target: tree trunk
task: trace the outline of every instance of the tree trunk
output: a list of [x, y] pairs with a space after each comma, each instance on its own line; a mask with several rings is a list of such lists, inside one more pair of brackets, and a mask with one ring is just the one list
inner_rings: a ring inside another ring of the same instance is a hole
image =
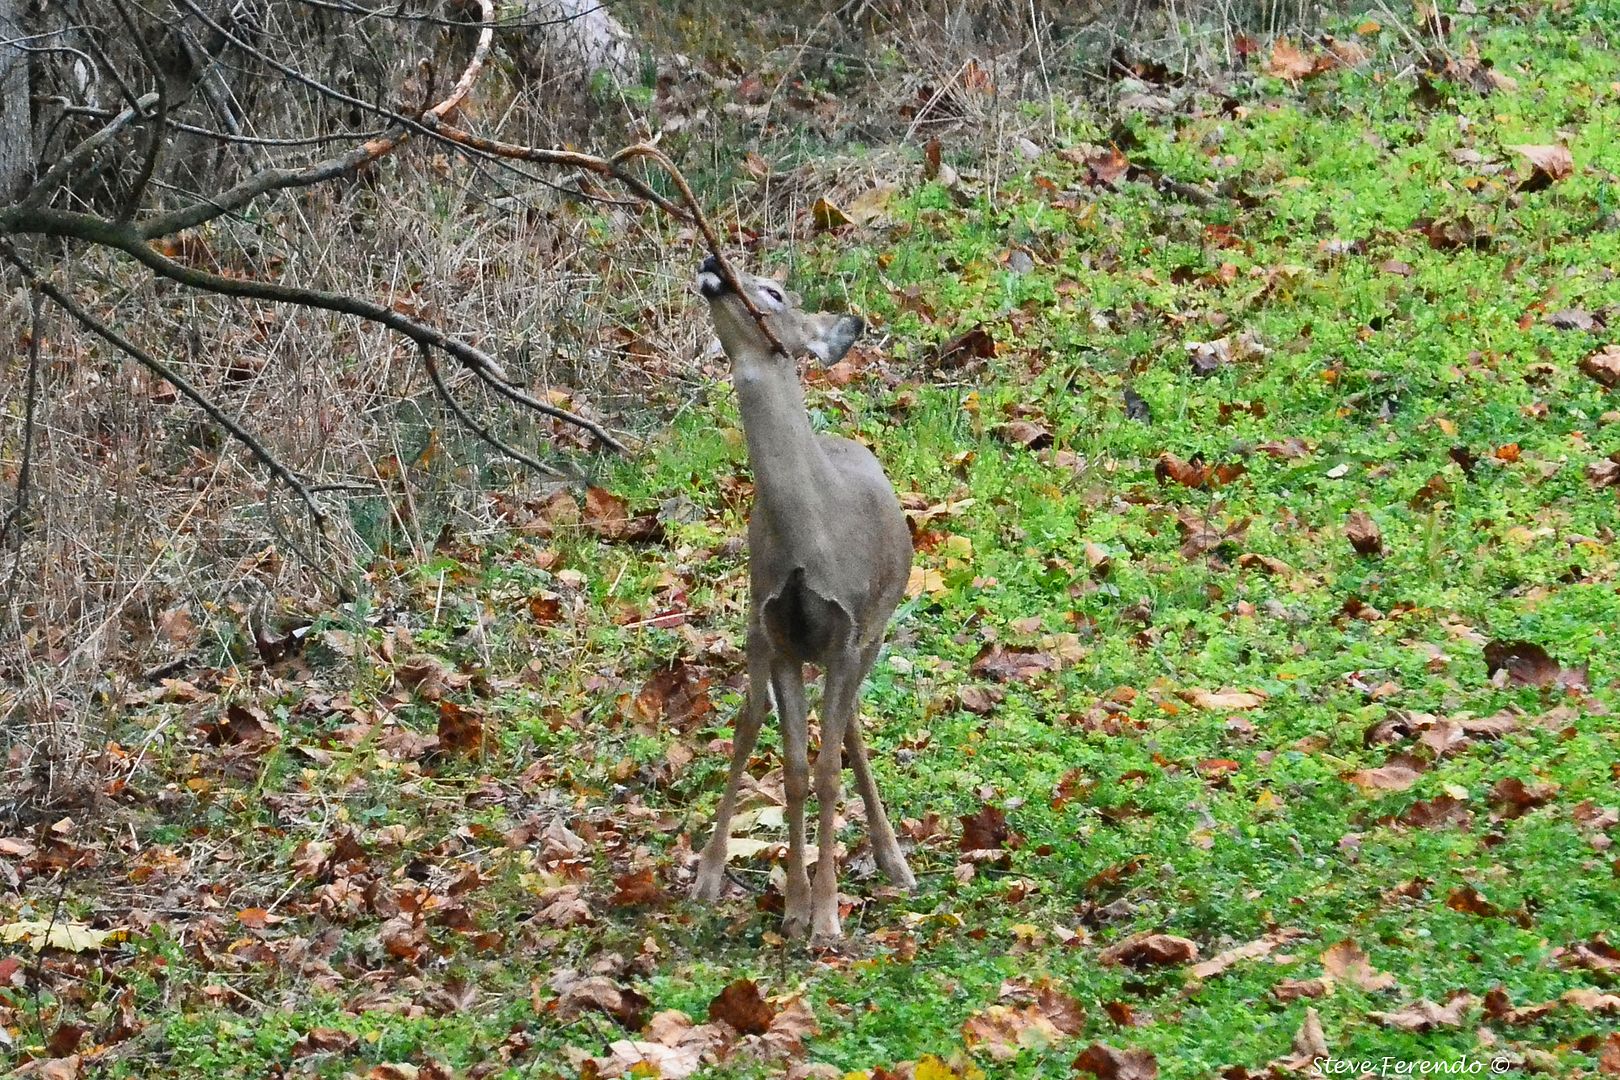
[[629, 31], [598, 0], [523, 0], [523, 31], [507, 37], [507, 46], [530, 77], [575, 83], [586, 88], [597, 74], [602, 72], [622, 84], [634, 82], [639, 73], [639, 56], [635, 41]]
[[25, 35], [22, 15], [25, 0], [0, 0], [0, 201], [8, 198], [29, 179], [33, 161], [33, 150], [28, 55], [14, 42]]

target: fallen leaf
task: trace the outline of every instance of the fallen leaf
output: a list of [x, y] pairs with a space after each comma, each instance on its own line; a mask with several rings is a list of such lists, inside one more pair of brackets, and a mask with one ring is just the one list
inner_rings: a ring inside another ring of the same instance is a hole
[[729, 984], [709, 1002], [707, 1015], [710, 1021], [723, 1021], [744, 1034], [762, 1035], [769, 1030], [776, 1015], [752, 980], [740, 979]]
[[1240, 691], [1225, 689], [1218, 691], [1210, 691], [1196, 688], [1180, 692], [1179, 696], [1201, 710], [1223, 712], [1251, 710], [1258, 707], [1265, 701], [1266, 695], [1256, 691]]
[[1030, 647], [1018, 646], [1004, 646], [996, 641], [985, 645], [971, 663], [970, 670], [972, 674], [989, 678], [997, 682], [1030, 682], [1043, 673], [1057, 668], [1057, 661], [1051, 655]]
[[646, 866], [617, 876], [614, 880], [615, 891], [609, 903], [615, 907], [654, 905], [660, 904], [669, 899], [652, 866]]
[[123, 930], [98, 930], [84, 924], [61, 919], [33, 919], [0, 924], [0, 943], [12, 944], [23, 943], [33, 950], [52, 948], [75, 952], [95, 951], [122, 940], [128, 935]]
[[358, 1045], [358, 1036], [336, 1028], [318, 1027], [309, 1030], [293, 1044], [290, 1050], [291, 1055], [296, 1058], [322, 1053], [340, 1054], [348, 1052]]
[[1197, 944], [1188, 939], [1168, 934], [1143, 932], [1131, 936], [1100, 952], [1099, 961], [1106, 965], [1120, 964], [1139, 969], [1183, 964], [1196, 959], [1198, 952]]
[[657, 542], [664, 536], [664, 523], [660, 521], [656, 512], [637, 515], [630, 515], [627, 501], [598, 487], [587, 487], [583, 511], [583, 521], [587, 530], [601, 539], [611, 543]]
[[1419, 770], [1411, 762], [1397, 761], [1376, 768], [1356, 771], [1349, 774], [1346, 779], [1366, 791], [1371, 792], [1387, 791], [1394, 792], [1406, 790], [1415, 784], [1420, 776]]
[[830, 230], [843, 226], [851, 224], [851, 219], [845, 212], [825, 197], [821, 197], [816, 200], [811, 209], [811, 216], [817, 230], [825, 231]]
[[1532, 174], [1520, 186], [1520, 190], [1529, 191], [1542, 190], [1571, 175], [1574, 167], [1573, 158], [1568, 148], [1558, 144], [1515, 144], [1506, 148], [1525, 157], [1532, 164]]
[[1101, 1080], [1155, 1080], [1159, 1075], [1158, 1063], [1152, 1051], [1142, 1048], [1119, 1049], [1099, 1043], [1095, 1043], [1077, 1055], [1071, 1066], [1074, 1071], [1091, 1073]]
[[1333, 981], [1348, 984], [1365, 991], [1379, 991], [1395, 987], [1397, 979], [1392, 974], [1375, 970], [1364, 952], [1352, 940], [1345, 940], [1331, 946], [1322, 953], [1321, 960], [1325, 974]]
[[1316, 73], [1316, 61], [1285, 36], [1275, 40], [1271, 53], [1263, 66], [1264, 73], [1290, 81], [1299, 81]]
[[1577, 689], [1587, 686], [1587, 673], [1585, 669], [1567, 669], [1562, 667], [1537, 643], [1525, 641], [1492, 641], [1485, 645], [1483, 651], [1488, 674], [1494, 676], [1500, 671], [1504, 671], [1509, 682], [1542, 688]]
[[1464, 992], [1458, 992], [1450, 997], [1444, 1006], [1423, 999], [1397, 1010], [1385, 1012], [1373, 1011], [1367, 1014], [1368, 1018], [1383, 1026], [1410, 1032], [1427, 1032], [1442, 1028], [1461, 1027], [1466, 1015], [1479, 1000], [1474, 995]]
[[1516, 777], [1506, 777], [1494, 784], [1489, 794], [1489, 802], [1501, 811], [1502, 817], [1509, 819], [1516, 819], [1533, 810], [1549, 803], [1559, 790], [1558, 785], [1548, 782], [1540, 782], [1528, 785]]
[[1620, 343], [1608, 345], [1580, 361], [1579, 370], [1603, 386], [1609, 388], [1620, 387]]
[[1053, 445], [1053, 436], [1044, 426], [1025, 420], [1014, 420], [997, 426], [994, 430], [995, 434], [1005, 442], [1031, 450], [1040, 450]]
[[977, 813], [959, 817], [964, 831], [959, 846], [962, 851], [996, 850], [1004, 848], [1012, 833], [1002, 810], [986, 802]]
[[586, 1012], [600, 1012], [614, 1019], [624, 1027], [633, 1030], [641, 1028], [645, 1012], [650, 1004], [647, 998], [631, 988], [620, 985], [606, 975], [579, 976], [569, 968], [554, 974], [551, 979], [552, 988], [560, 993], [556, 1005], [559, 1018], [566, 1021], [576, 1018]]
[[1365, 511], [1355, 510], [1348, 516], [1345, 528], [1346, 536], [1355, 551], [1363, 555], [1376, 555], [1381, 553], [1383, 549], [1382, 537], [1378, 525]]
[[983, 1050], [995, 1061], [1009, 1061], [1025, 1049], [1043, 1049], [1062, 1041], [1065, 1035], [1033, 1004], [1017, 1008], [993, 1003], [985, 1009], [969, 1016], [962, 1026], [963, 1040], [970, 1049]]

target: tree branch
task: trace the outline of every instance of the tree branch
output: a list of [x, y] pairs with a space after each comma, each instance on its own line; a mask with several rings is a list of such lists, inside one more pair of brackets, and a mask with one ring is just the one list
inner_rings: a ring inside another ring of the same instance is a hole
[[596, 422], [538, 400], [507, 384], [498, 362], [484, 351], [382, 304], [352, 296], [246, 278], [228, 277], [181, 264], [157, 252], [132, 225], [119, 225], [94, 215], [43, 208], [30, 213], [18, 207], [0, 207], [0, 237], [9, 232], [24, 232], [77, 239], [123, 251], [159, 275], [200, 291], [328, 310], [376, 322], [416, 342], [442, 350], [481, 376], [503, 395], [542, 414], [586, 430], [614, 451], [626, 452], [624, 445]]
[[124, 127], [159, 100], [159, 95], [155, 92], [140, 96], [131, 107], [123, 110], [104, 126], [84, 140], [52, 165], [24, 196], [19, 206], [25, 209], [45, 205], [62, 185], [71, 171], [105, 145]]
[[114, 8], [134, 41], [143, 63], [156, 84], [157, 101], [154, 122], [149, 129], [146, 149], [138, 174], [120, 203], [116, 219], [121, 223], [132, 219], [155, 171], [162, 152], [165, 126], [168, 118], [169, 104], [167, 96], [163, 91], [164, 75], [146, 39], [129, 14], [123, 0], [114, 0]]
[[440, 398], [462, 424], [469, 428], [484, 441], [499, 451], [539, 472], [563, 479], [568, 479], [566, 474], [507, 444], [469, 414], [454, 397], [445, 383], [427, 346], [419, 343], [418, 347], [423, 364]]
[[142, 221], [141, 234], [147, 239], [169, 235], [201, 224], [239, 208], [270, 191], [307, 186], [346, 176], [394, 151], [410, 138], [412, 128], [431, 134], [431, 127], [422, 121], [435, 121], [453, 112], [470, 93], [486, 61], [493, 39], [493, 0], [479, 0], [482, 28], [471, 59], [448, 96], [416, 120], [378, 107], [325, 86], [247, 44], [204, 13], [192, 0], [178, 0], [188, 11], [240, 49], [264, 61], [283, 74], [336, 99], [387, 117], [394, 122], [385, 132], [346, 152], [300, 169], [270, 168], [249, 177], [228, 190], [169, 213]]
[[273, 475], [291, 488], [304, 502], [318, 523], [326, 517], [312, 494], [298, 477], [275, 457], [258, 439], [235, 422], [210, 398], [182, 376], [88, 312], [69, 296], [39, 275], [32, 265], [26, 262], [9, 242], [0, 237], [0, 256], [17, 268], [35, 289], [47, 296], [84, 327], [110, 343], [185, 395], [248, 449]]

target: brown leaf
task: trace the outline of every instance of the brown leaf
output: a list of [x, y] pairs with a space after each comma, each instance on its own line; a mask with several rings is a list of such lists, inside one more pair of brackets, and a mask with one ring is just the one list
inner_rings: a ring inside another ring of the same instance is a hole
[[1446, 906], [1454, 911], [1484, 917], [1495, 917], [1501, 915], [1501, 910], [1487, 900], [1470, 884], [1453, 889], [1446, 899]]
[[226, 709], [224, 715], [202, 728], [210, 744], [218, 746], [241, 746], [261, 748], [280, 739], [280, 729], [259, 706], [233, 702]]
[[1533, 810], [1547, 804], [1553, 799], [1559, 789], [1557, 784], [1549, 782], [1540, 782], [1528, 785], [1516, 777], [1505, 777], [1492, 786], [1488, 798], [1489, 802], [1499, 810], [1505, 819], [1516, 819]]
[[1620, 1032], [1610, 1032], [1604, 1039], [1598, 1051], [1598, 1071], [1599, 1075], [1620, 1076]]
[[770, 1028], [777, 1013], [766, 1001], [755, 983], [748, 979], [739, 979], [727, 985], [708, 1005], [708, 1020], [723, 1021], [743, 1034], [764, 1035]]
[[1523, 156], [1532, 164], [1532, 175], [1520, 185], [1520, 190], [1531, 191], [1543, 190], [1558, 181], [1570, 177], [1574, 168], [1573, 158], [1569, 149], [1561, 145], [1517, 144], [1506, 148]]
[[678, 659], [653, 673], [631, 704], [635, 714], [640, 719], [665, 727], [688, 730], [706, 720], [715, 710], [707, 693], [713, 681], [704, 668]]
[[1192, 974], [1199, 979], [1208, 979], [1223, 973], [1238, 963], [1267, 956], [1293, 936], [1290, 932], [1288, 935], [1270, 935], [1224, 950], [1208, 960], [1195, 965], [1191, 969]]
[[975, 324], [971, 329], [939, 346], [934, 361], [935, 366], [947, 369], [959, 367], [977, 359], [990, 359], [995, 356], [996, 348], [995, 340], [982, 324]]
[[1321, 960], [1325, 974], [1333, 981], [1345, 983], [1366, 991], [1380, 991], [1396, 986], [1395, 975], [1374, 969], [1365, 953], [1352, 940], [1345, 940], [1331, 946], [1322, 953]]
[[655, 542], [663, 538], [664, 526], [655, 512], [632, 516], [625, 500], [593, 485], [587, 488], [583, 512], [584, 526], [594, 535], [610, 543], [631, 542]]
[[1599, 488], [1608, 487], [1620, 487], [1620, 450], [1606, 458], [1592, 463], [1587, 466], [1586, 474], [1591, 482]]
[[969, 1016], [962, 1026], [963, 1040], [969, 1048], [984, 1051], [997, 1061], [1009, 1061], [1026, 1048], [1043, 1049], [1062, 1041], [1066, 1037], [1034, 1004], [1018, 1007], [994, 1004]]
[[1608, 942], [1605, 938], [1598, 936], [1587, 942], [1579, 942], [1567, 949], [1559, 958], [1559, 966], [1613, 974], [1620, 973], [1620, 949]]
[[1347, 519], [1345, 528], [1346, 536], [1355, 551], [1363, 555], [1376, 555], [1382, 553], [1383, 547], [1381, 532], [1377, 524], [1364, 510], [1354, 510]]
[[1278, 441], [1272, 441], [1260, 444], [1256, 447], [1257, 451], [1280, 460], [1295, 459], [1302, 459], [1309, 456], [1311, 451], [1308, 445], [1301, 439], [1295, 436], [1290, 436]]
[[1604, 317], [1583, 309], [1566, 309], [1549, 313], [1541, 320], [1548, 325], [1561, 330], [1569, 330], [1590, 331], [1603, 328], [1605, 324]]
[[999, 438], [1013, 445], [1036, 451], [1049, 447], [1053, 442], [1053, 436], [1044, 426], [1025, 420], [1013, 420], [995, 427], [994, 432]]
[[998, 850], [1004, 847], [1012, 834], [1001, 809], [987, 803], [976, 813], [959, 817], [963, 828], [960, 850], [965, 851]]
[[1317, 978], [1306, 980], [1284, 979], [1273, 986], [1271, 992], [1278, 1000], [1286, 1003], [1303, 998], [1310, 999], [1320, 998], [1327, 994], [1329, 987], [1326, 980]]
[[1293, 1048], [1300, 1057], [1313, 1060], [1328, 1056], [1330, 1052], [1325, 1037], [1318, 1012], [1314, 1007], [1307, 1007], [1302, 1024], [1294, 1036], [1292, 1044]]
[[1579, 366], [1580, 371], [1603, 386], [1609, 388], [1620, 387], [1620, 342], [1606, 346], [1580, 361]]
[[1474, 995], [1464, 992], [1458, 992], [1448, 999], [1446, 1004], [1442, 1006], [1424, 998], [1398, 1010], [1386, 1012], [1374, 1011], [1367, 1013], [1368, 1018], [1384, 1026], [1410, 1032], [1426, 1032], [1444, 1028], [1460, 1027], [1464, 1022], [1465, 1016], [1479, 1000]]
[[1133, 935], [1102, 951], [1098, 960], [1105, 965], [1121, 964], [1138, 969], [1184, 964], [1196, 959], [1198, 952], [1197, 944], [1185, 938], [1161, 933], [1142, 932]]
[[1197, 456], [1191, 461], [1184, 461], [1173, 453], [1165, 452], [1160, 457], [1155, 467], [1155, 473], [1160, 483], [1173, 482], [1192, 489], [1217, 488], [1230, 483], [1243, 475], [1247, 468], [1240, 463], [1213, 466], [1204, 463]]
[[1368, 792], [1388, 791], [1393, 792], [1406, 790], [1416, 783], [1420, 775], [1419, 770], [1410, 763], [1396, 762], [1372, 769], [1360, 770], [1351, 773], [1345, 778]]
[[438, 704], [438, 722], [437, 731], [440, 749], [447, 753], [475, 756], [483, 752], [486, 738], [482, 716], [447, 699], [441, 699]]
[[1316, 61], [1286, 37], [1280, 37], [1274, 44], [1270, 55], [1263, 65], [1263, 70], [1266, 74], [1289, 81], [1297, 81], [1311, 76], [1317, 72]]
[[1450, 825], [1465, 829], [1470, 827], [1472, 818], [1464, 803], [1460, 800], [1448, 795], [1442, 795], [1431, 800], [1414, 802], [1398, 819], [1408, 825], [1428, 829], [1435, 829]]
[[1484, 656], [1488, 674], [1494, 675], [1499, 671], [1505, 671], [1510, 682], [1543, 688], [1574, 688], [1587, 686], [1585, 669], [1564, 669], [1538, 644], [1525, 641], [1490, 641], [1484, 647]]
[[1142, 1048], [1117, 1049], [1100, 1043], [1095, 1043], [1078, 1055], [1071, 1066], [1074, 1071], [1091, 1073], [1101, 1080], [1155, 1080], [1159, 1075], [1158, 1063], [1152, 1051]]
[[622, 907], [660, 904], [668, 899], [668, 894], [658, 880], [655, 869], [650, 865], [614, 877], [615, 891], [609, 902], [613, 907]]
[[1051, 1024], [1055, 1029], [1065, 1035], [1077, 1035], [1084, 1027], [1085, 1013], [1078, 1001], [1064, 991], [1049, 978], [1043, 977], [1036, 980], [1016, 979], [1003, 982], [998, 998], [999, 1002], [1011, 1005], [1033, 1005]]
[[309, 1029], [291, 1048], [291, 1055], [296, 1058], [321, 1053], [339, 1054], [348, 1052], [358, 1045], [358, 1037], [351, 1033], [337, 1029], [324, 1027]]
[[1046, 671], [1058, 668], [1057, 660], [1048, 654], [1031, 647], [1019, 646], [1004, 646], [996, 641], [985, 645], [971, 663], [970, 672], [975, 675], [989, 678], [997, 682], [1030, 682]]
[[552, 988], [558, 991], [557, 1014], [561, 1020], [571, 1020], [586, 1012], [594, 1011], [608, 1015], [629, 1030], [639, 1030], [650, 1001], [632, 988], [622, 986], [606, 975], [594, 975], [583, 977], [566, 968], [551, 977]]

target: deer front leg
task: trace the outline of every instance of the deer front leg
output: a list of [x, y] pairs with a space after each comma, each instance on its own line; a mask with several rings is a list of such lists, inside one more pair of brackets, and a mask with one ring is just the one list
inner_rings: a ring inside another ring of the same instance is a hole
[[749, 683], [743, 710], [735, 722], [733, 752], [727, 781], [715, 819], [712, 833], [701, 855], [697, 877], [692, 891], [693, 899], [712, 902], [719, 899], [723, 889], [731, 819], [734, 812], [738, 789], [769, 706], [771, 655], [768, 640], [757, 628], [750, 628], [746, 643]]
[[824, 944], [835, 942], [842, 938], [838, 909], [835, 821], [842, 774], [844, 741], [853, 723], [853, 715], [863, 673], [857, 653], [848, 651], [828, 662], [822, 710], [821, 745], [816, 760], [814, 781], [818, 803], [818, 857], [812, 895], [812, 942]]
[[788, 863], [786, 868], [784, 934], [791, 938], [802, 937], [809, 929], [811, 918], [811, 887], [805, 863], [806, 838], [805, 807], [809, 791], [808, 730], [802, 666], [798, 661], [777, 658], [772, 661], [771, 683], [783, 739], [784, 779], [789, 837]]

